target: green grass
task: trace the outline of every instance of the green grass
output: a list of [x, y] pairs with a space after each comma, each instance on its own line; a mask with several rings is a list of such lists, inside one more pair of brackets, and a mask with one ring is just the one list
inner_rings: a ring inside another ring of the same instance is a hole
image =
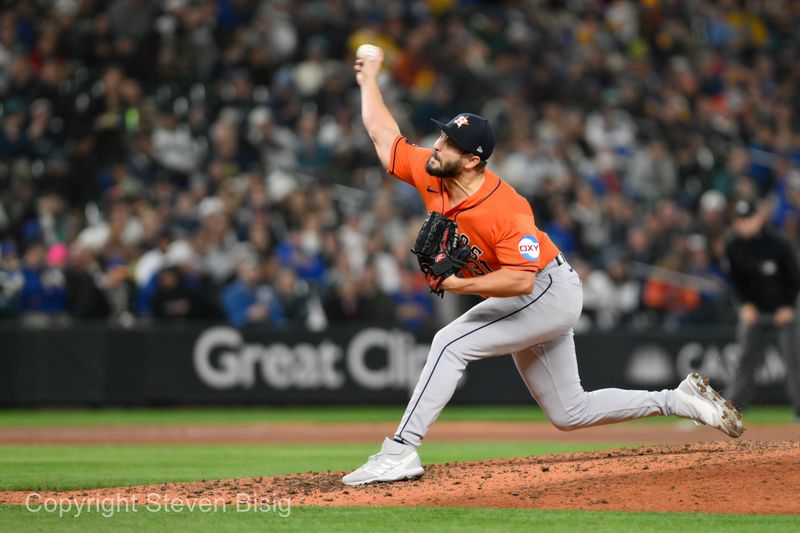
[[[352, 423], [397, 422], [403, 414], [403, 406], [319, 406], [311, 407], [204, 408], [118, 409], [0, 409], [0, 427], [48, 427], [130, 425], [280, 423], [302, 422], [317, 423]], [[514, 405], [510, 406], [448, 406], [439, 420], [464, 421], [547, 422], [543, 412], [533, 405]], [[793, 419], [791, 408], [783, 406], [757, 406], [745, 411], [746, 424], [791, 423]], [[674, 418], [654, 417], [634, 422], [643, 424], [662, 423], [674, 423]]]
[[[31, 446], [0, 445], [0, 490], [64, 490], [74, 488], [112, 487], [135, 484], [287, 474], [300, 472], [353, 469], [363, 463], [369, 454], [377, 452], [378, 443], [366, 444], [268, 445], [42, 445]], [[419, 451], [425, 464], [559, 453], [621, 447], [620, 443], [599, 442], [585, 443], [528, 443], [504, 441], [500, 442], [428, 443]]]
[[[22, 506], [0, 506], [0, 531], [174, 531], [313, 531], [433, 531], [569, 531], [584, 530], [616, 532], [671, 531], [800, 531], [800, 517], [743, 515], [638, 513], [503, 509], [450, 509], [372, 507], [352, 508], [292, 508], [290, 517], [281, 517], [275, 512], [238, 512], [232, 507], [214, 512], [152, 512], [141, 507], [137, 512], [119, 512], [108, 518], [96, 509], [77, 518], [70, 515], [59, 518], [57, 513], [31, 513]], [[377, 449], [378, 442], [361, 444], [271, 445], [0, 445], [0, 490], [64, 490], [150, 483], [248, 477], [312, 471], [347, 470], [360, 464]], [[0, 429], [11, 427], [265, 423], [310, 422], [314, 423], [395, 422], [402, 414], [402, 407], [369, 407], [235, 408], [192, 409], [0, 410]], [[425, 464], [547, 454], [633, 446], [637, 443], [590, 442], [586, 443], [535, 443], [486, 441], [457, 443], [428, 442], [420, 451]], [[532, 406], [450, 406], [444, 412], [440, 420], [473, 421], [542, 422], [546, 420], [540, 410]], [[791, 423], [791, 409], [783, 407], [755, 407], [745, 413], [747, 424]], [[652, 418], [632, 423], [675, 423], [672, 418]]]
[[[11, 427], [137, 425], [276, 423], [306, 422], [311, 423], [364, 423], [398, 421], [402, 416], [405, 406], [315, 406], [309, 407], [200, 408], [126, 409], [99, 409], [95, 410], [75, 409], [0, 409], [0, 427]], [[529, 422], [546, 420], [541, 410], [532, 406], [455, 406], [447, 408], [441, 417], [442, 420], [503, 421], [514, 421]]]
[[660, 513], [628, 513], [624, 512], [454, 508], [397, 508], [381, 507], [335, 508], [293, 507], [286, 517], [274, 512], [237, 512], [229, 506], [225, 512], [218, 508], [216, 512], [150, 512], [139, 506], [137, 512], [112, 513], [107, 519], [101, 512], [92, 511], [77, 517], [69, 516], [59, 517], [57, 513], [31, 513], [23, 506], [0, 506], [0, 531], [72, 531], [82, 533], [86, 531], [140, 532], [147, 531], [317, 531], [350, 533], [363, 531], [395, 533], [399, 531], [476, 532], [583, 531], [604, 532], [682, 531], [723, 532], [794, 532], [800, 528], [800, 517], [778, 516]]

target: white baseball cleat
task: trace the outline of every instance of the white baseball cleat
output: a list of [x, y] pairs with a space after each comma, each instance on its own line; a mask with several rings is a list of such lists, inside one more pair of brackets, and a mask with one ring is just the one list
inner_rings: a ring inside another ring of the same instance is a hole
[[673, 414], [682, 417], [691, 419], [696, 422], [714, 427], [734, 438], [738, 438], [744, 431], [741, 414], [736, 410], [734, 406], [709, 385], [709, 379], [701, 377], [697, 372], [688, 375], [673, 392]]
[[386, 438], [383, 443], [380, 452], [369, 457], [368, 461], [361, 467], [342, 478], [342, 482], [346, 485], [354, 486], [377, 482], [388, 482], [421, 477], [424, 472], [419, 456], [414, 447]]

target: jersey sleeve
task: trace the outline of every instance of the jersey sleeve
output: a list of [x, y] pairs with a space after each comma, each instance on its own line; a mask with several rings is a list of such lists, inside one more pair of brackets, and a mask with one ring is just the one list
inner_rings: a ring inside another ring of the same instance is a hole
[[538, 272], [541, 267], [540, 259], [543, 255], [545, 243], [541, 242], [541, 233], [537, 230], [532, 213], [518, 213], [508, 218], [508, 224], [503, 226], [498, 233], [495, 248], [497, 259], [502, 268]]
[[428, 176], [424, 169], [426, 163], [431, 153], [430, 149], [421, 148], [409, 142], [406, 137], [400, 135], [393, 141], [390, 157], [388, 172], [403, 181], [419, 188], [419, 182], [422, 183], [423, 176]]

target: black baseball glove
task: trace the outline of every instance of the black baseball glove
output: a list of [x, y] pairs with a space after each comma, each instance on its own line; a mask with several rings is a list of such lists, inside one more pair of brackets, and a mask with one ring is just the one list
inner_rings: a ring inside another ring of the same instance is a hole
[[417, 257], [420, 268], [424, 274], [432, 292], [443, 298], [444, 290], [439, 288], [442, 281], [451, 275], [456, 274], [467, 262], [470, 252], [468, 245], [459, 236], [456, 222], [437, 212], [430, 212], [421, 226], [412, 251]]

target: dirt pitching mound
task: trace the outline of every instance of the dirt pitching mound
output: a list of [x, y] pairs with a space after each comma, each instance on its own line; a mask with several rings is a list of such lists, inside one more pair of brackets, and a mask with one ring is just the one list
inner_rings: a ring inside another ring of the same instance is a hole
[[[352, 506], [442, 506], [692, 512], [783, 514], [800, 514], [800, 441], [773, 442], [741, 441], [662, 446], [474, 462], [430, 465], [421, 480], [356, 487], [344, 487], [340, 481], [343, 472], [314, 473], [247, 479], [162, 484], [105, 489], [42, 493], [41, 497], [70, 498], [74, 500], [113, 498], [142, 502], [149, 500], [195, 502], [202, 500], [234, 506], [240, 501], [291, 499], [292, 505]], [[0, 503], [25, 503], [28, 492], [0, 492]]]

